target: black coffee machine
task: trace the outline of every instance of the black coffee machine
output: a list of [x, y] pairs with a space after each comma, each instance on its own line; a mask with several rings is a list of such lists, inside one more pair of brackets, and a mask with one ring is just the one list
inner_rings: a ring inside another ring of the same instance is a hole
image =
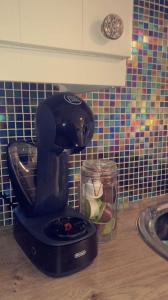
[[84, 149], [92, 137], [94, 129], [94, 121], [92, 112], [85, 102], [81, 98], [69, 93], [58, 93], [40, 104], [37, 111], [36, 120], [37, 145], [24, 142], [13, 142], [8, 147], [8, 164], [11, 181], [19, 204], [14, 211], [15, 220], [14, 225], [14, 235], [16, 240], [26, 254], [30, 259], [40, 270], [49, 275], [57, 277], [74, 273], [84, 268], [90, 264], [97, 255], [97, 247], [96, 230], [95, 225], [82, 215], [67, 206], [68, 198], [68, 154], [78, 153]]

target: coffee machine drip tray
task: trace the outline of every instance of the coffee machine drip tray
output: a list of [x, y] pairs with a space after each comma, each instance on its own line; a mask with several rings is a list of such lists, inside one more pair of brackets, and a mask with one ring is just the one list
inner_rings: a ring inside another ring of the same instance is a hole
[[60, 212], [43, 216], [30, 217], [25, 215], [20, 207], [16, 207], [14, 211], [15, 218], [14, 229], [14, 233], [15, 239], [32, 262], [42, 271], [48, 275], [58, 277], [68, 275], [78, 271], [84, 268], [91, 263], [97, 254], [97, 242], [96, 229], [95, 225], [73, 209], [67, 208]]
[[82, 219], [77, 217], [62, 217], [64, 218], [59, 217], [49, 223], [44, 230], [47, 236], [53, 239], [60, 240], [65, 240], [63, 241], [70, 240], [74, 240], [74, 239], [82, 237], [88, 233], [88, 223]]

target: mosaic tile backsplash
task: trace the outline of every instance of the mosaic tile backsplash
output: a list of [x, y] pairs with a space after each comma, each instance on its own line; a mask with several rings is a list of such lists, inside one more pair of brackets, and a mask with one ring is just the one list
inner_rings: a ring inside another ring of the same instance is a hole
[[[93, 111], [95, 116], [95, 133], [91, 144], [80, 154], [72, 156], [69, 163], [70, 170], [69, 179], [69, 204], [74, 207], [79, 207], [79, 193], [80, 169], [82, 161], [86, 159], [95, 159], [99, 158], [112, 159], [117, 162], [119, 173], [118, 177], [119, 183], [118, 199], [120, 203], [127, 203], [149, 197], [168, 193], [168, 0], [134, 0], [134, 13], [132, 43], [132, 55], [127, 62], [127, 75], [125, 87], [118, 87], [98, 92], [87, 93], [82, 95]], [[34, 123], [36, 109], [39, 103], [55, 92], [57, 86], [53, 84], [10, 82], [0, 82], [0, 149], [1, 153], [0, 168], [0, 225], [9, 225], [13, 223], [12, 211], [16, 201], [9, 178], [6, 161], [6, 147], [9, 142], [16, 139], [28, 141], [35, 138]]]

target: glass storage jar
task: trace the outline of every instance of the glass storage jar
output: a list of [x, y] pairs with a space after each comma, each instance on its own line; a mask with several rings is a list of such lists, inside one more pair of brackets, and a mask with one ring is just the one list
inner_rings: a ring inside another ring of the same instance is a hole
[[91, 220], [96, 224], [98, 236], [98, 241], [102, 242], [110, 240], [114, 232], [116, 227], [117, 215], [117, 167], [114, 161], [103, 159], [98, 160], [88, 160], [83, 163], [81, 170], [81, 197], [80, 210], [87, 218]]

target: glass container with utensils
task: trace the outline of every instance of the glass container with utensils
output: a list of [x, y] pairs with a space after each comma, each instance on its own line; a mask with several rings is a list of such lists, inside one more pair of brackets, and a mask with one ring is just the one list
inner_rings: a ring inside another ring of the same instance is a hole
[[98, 241], [103, 242], [111, 240], [115, 231], [117, 218], [117, 167], [115, 162], [111, 160], [100, 159], [98, 160], [88, 160], [83, 163], [81, 170], [81, 207], [80, 205], [81, 212], [96, 224], [98, 236]]

